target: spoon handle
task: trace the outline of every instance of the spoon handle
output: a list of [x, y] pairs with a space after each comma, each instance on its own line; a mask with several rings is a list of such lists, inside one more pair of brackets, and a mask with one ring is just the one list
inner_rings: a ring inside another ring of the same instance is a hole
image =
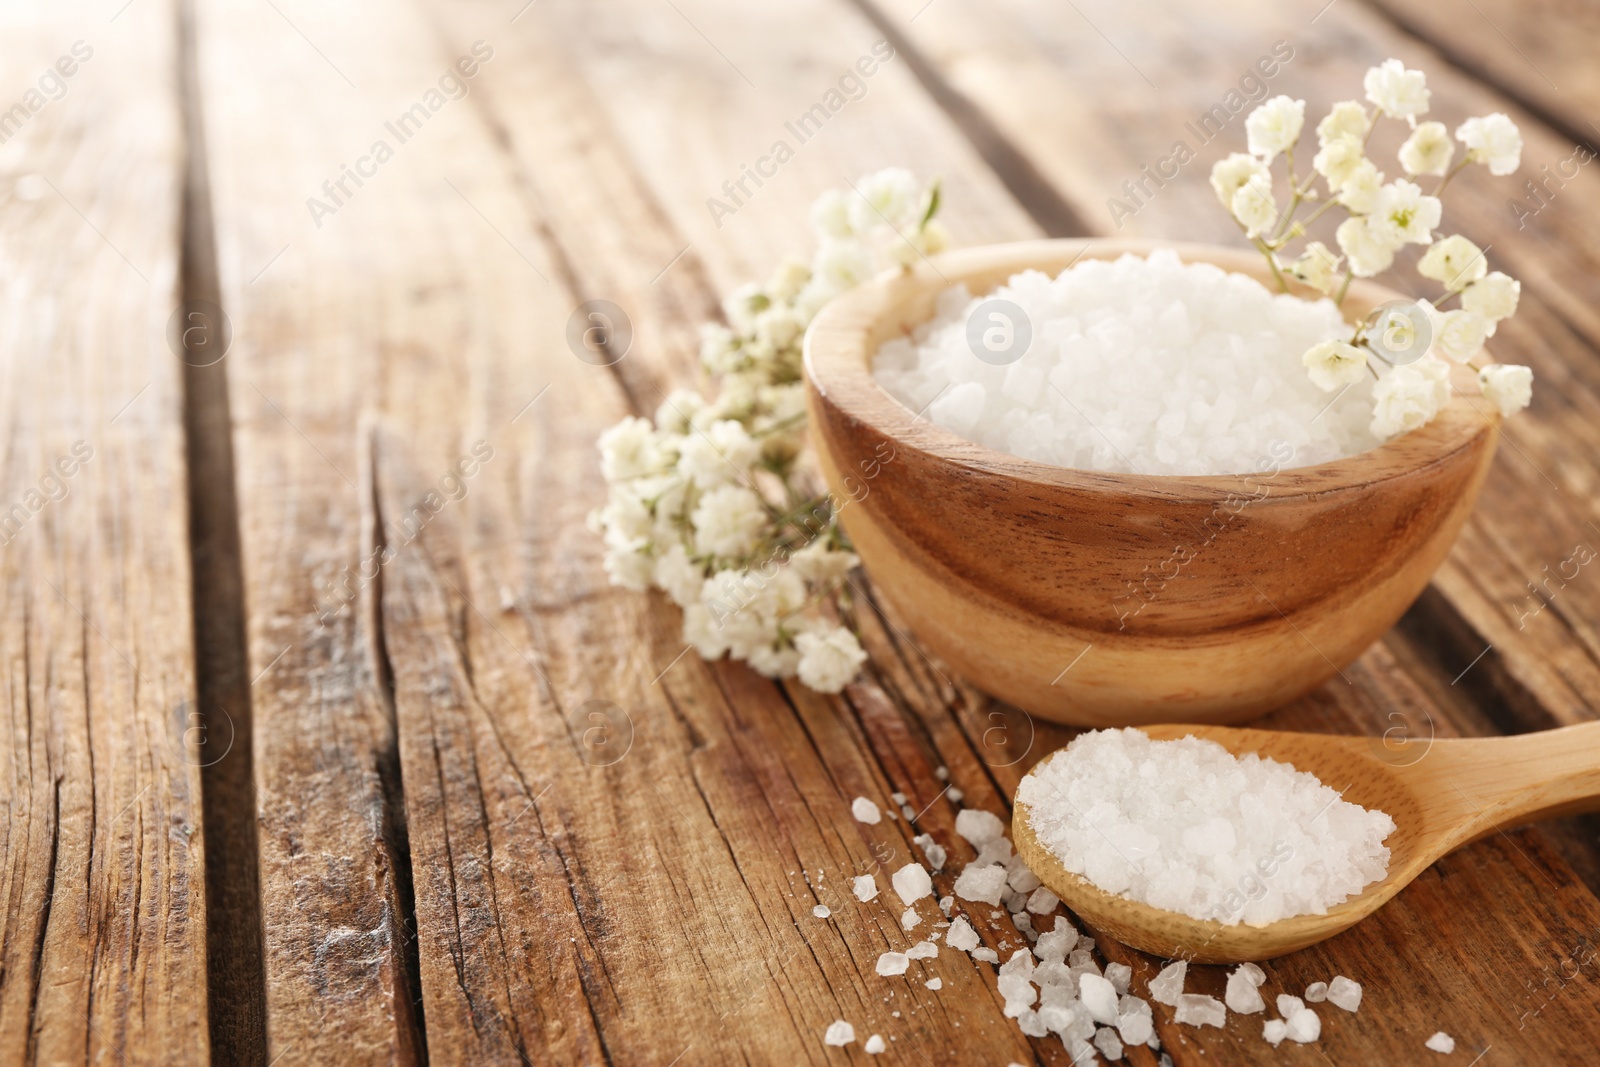
[[1435, 777], [1434, 788], [1446, 798], [1463, 801], [1470, 840], [1510, 827], [1570, 814], [1600, 810], [1600, 721], [1504, 738], [1442, 740], [1415, 767]]

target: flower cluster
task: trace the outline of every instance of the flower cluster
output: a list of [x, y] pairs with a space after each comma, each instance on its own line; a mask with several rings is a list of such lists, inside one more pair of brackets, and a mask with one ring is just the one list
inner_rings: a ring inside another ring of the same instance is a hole
[[598, 445], [609, 501], [590, 516], [591, 528], [604, 536], [606, 570], [612, 583], [637, 591], [658, 587], [683, 609], [684, 639], [708, 660], [730, 654], [768, 677], [794, 677], [817, 691], [839, 693], [867, 658], [852, 630], [835, 621], [847, 574], [858, 562], [843, 536], [831, 498], [807, 492], [812, 482], [803, 450], [806, 417], [802, 379], [802, 338], [811, 319], [827, 301], [881, 271], [944, 248], [937, 183], [924, 187], [905, 170], [891, 169], [864, 177], [849, 190], [828, 192], [815, 203], [810, 220], [820, 243], [810, 263], [787, 258], [766, 284], [742, 286], [723, 301], [726, 324], [707, 325], [702, 332], [701, 363], [719, 385], [713, 399], [691, 389], [674, 389], [651, 418], [628, 417], [602, 434]]
[[[1489, 272], [1482, 250], [1463, 236], [1440, 237], [1441, 191], [1466, 165], [1480, 164], [1499, 177], [1517, 170], [1523, 145], [1516, 125], [1503, 113], [1471, 118], [1454, 131], [1460, 154], [1442, 122], [1417, 120], [1429, 110], [1430, 94], [1424, 75], [1391, 58], [1364, 75], [1365, 101], [1337, 102], [1315, 128], [1319, 147], [1304, 178], [1296, 173], [1295, 154], [1305, 123], [1305, 102], [1280, 95], [1265, 102], [1246, 118], [1248, 153], [1233, 153], [1212, 168], [1211, 186], [1247, 237], [1262, 252], [1282, 290], [1289, 276], [1342, 302], [1353, 277], [1370, 277], [1390, 268], [1396, 253], [1409, 244], [1428, 246], [1418, 265], [1419, 274], [1442, 285], [1442, 294], [1419, 305], [1427, 322], [1376, 312], [1357, 325], [1349, 341], [1327, 341], [1305, 352], [1304, 362], [1312, 382], [1330, 392], [1349, 387], [1369, 372], [1376, 378], [1372, 432], [1384, 440], [1428, 423], [1451, 396], [1448, 360], [1477, 369], [1482, 393], [1507, 416], [1528, 406], [1533, 372], [1526, 367], [1473, 362], [1498, 323], [1515, 313], [1521, 284], [1500, 271]], [[1384, 118], [1406, 122], [1409, 133], [1397, 156], [1405, 176], [1388, 181], [1365, 151], [1374, 129]], [[1296, 256], [1286, 251], [1325, 212], [1339, 206], [1347, 215], [1335, 231], [1338, 254], [1319, 241], [1306, 241]], [[1271, 168], [1280, 154], [1285, 160], [1289, 203], [1279, 208]], [[1413, 179], [1438, 178], [1428, 194]], [[1317, 204], [1304, 219], [1295, 218], [1300, 207]], [[1458, 297], [1460, 306], [1446, 311], [1442, 306]], [[1419, 359], [1414, 345], [1428, 345]]]

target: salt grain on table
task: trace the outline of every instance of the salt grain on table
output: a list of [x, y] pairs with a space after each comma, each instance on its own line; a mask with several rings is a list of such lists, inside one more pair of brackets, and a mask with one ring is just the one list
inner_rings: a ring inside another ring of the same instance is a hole
[[1226, 1008], [1222, 1002], [1213, 997], [1196, 994], [1182, 994], [1178, 996], [1174, 1018], [1177, 1023], [1201, 1026], [1209, 1025], [1219, 1027], [1224, 1026], [1226, 1021]]
[[929, 989], [935, 991], [942, 989], [942, 978], [935, 977], [926, 981], [925, 986]]
[[874, 876], [869, 874], [865, 874], [852, 878], [852, 890], [857, 899], [864, 903], [873, 900], [879, 892]]
[[908, 931], [912, 929], [920, 923], [921, 919], [913, 908], [907, 908], [902, 914], [900, 921], [903, 929]]
[[979, 947], [980, 939], [967, 918], [963, 916], [953, 921], [946, 936], [946, 942], [950, 947], [962, 951], [970, 952]]
[[904, 953], [893, 951], [886, 951], [879, 956], [876, 965], [876, 973], [881, 976], [890, 976], [904, 974], [909, 966], [909, 957]]
[[1269, 1019], [1264, 1023], [1263, 1032], [1264, 1039], [1276, 1048], [1287, 1036], [1287, 1023], [1280, 1019]]
[[1240, 966], [1228, 975], [1224, 1000], [1228, 1009], [1241, 1014], [1251, 1014], [1265, 1010], [1265, 1003], [1258, 989], [1259, 984], [1256, 975], [1260, 973], [1258, 968], [1253, 974]]
[[818, 904], [813, 909], [813, 916], [820, 919], [827, 919], [831, 914], [831, 910], [826, 905]]
[[891, 880], [893, 887], [903, 903], [909, 906], [921, 899], [933, 895], [933, 889], [931, 879], [925, 868], [916, 863], [909, 863], [893, 874]]
[[855, 1032], [853, 1027], [850, 1023], [843, 1020], [838, 1020], [829, 1025], [824, 1034], [824, 1042], [826, 1046], [843, 1047], [855, 1041]]
[[1455, 1041], [1449, 1034], [1440, 1031], [1435, 1033], [1425, 1042], [1425, 1047], [1438, 1053], [1445, 1054], [1453, 1053], [1455, 1049]]
[[1329, 985], [1327, 992], [1327, 1001], [1349, 1012], [1357, 1012], [1362, 999], [1362, 988], [1360, 984], [1341, 975], [1335, 977]]
[[[1017, 794], [1040, 841], [1068, 871], [1083, 876], [1103, 890], [1192, 917], [1232, 924], [1269, 922], [1299, 914], [1322, 913], [1384, 876], [1390, 852], [1382, 843], [1396, 825], [1388, 815], [1349, 803], [1313, 776], [1256, 754], [1236, 757], [1216, 743], [1193, 738], [1157, 742], [1137, 729], [1086, 732], [1035, 767], [1020, 783]], [[1264, 888], [1257, 895], [1239, 893], [1242, 871]]]
[[1007, 872], [1004, 867], [997, 865], [980, 866], [974, 862], [961, 871], [954, 885], [955, 896], [966, 900], [998, 905], [1006, 884]]
[[1301, 1043], [1307, 1043], [1315, 1041], [1319, 1038], [1321, 1030], [1320, 1017], [1310, 1008], [1302, 1007], [1285, 1019], [1287, 1036], [1292, 1040]]
[[985, 844], [1002, 836], [1004, 827], [1000, 818], [993, 814], [979, 809], [972, 808], [959, 811], [955, 821], [956, 832], [976, 848], [980, 848]]
[[1328, 984], [1324, 982], [1313, 982], [1307, 988], [1304, 995], [1305, 1002], [1318, 1003], [1326, 1000], [1328, 991]]
[[852, 803], [852, 813], [857, 820], [866, 824], [877, 825], [881, 820], [881, 813], [879, 807], [872, 801], [865, 797], [857, 797]]
[[907, 958], [913, 960], [935, 958], [938, 953], [937, 945], [931, 941], [921, 941], [906, 951]]
[[[1053, 279], [1038, 271], [1023, 272], [981, 301], [959, 285], [940, 296], [935, 317], [907, 338], [885, 341], [874, 360], [874, 375], [889, 393], [939, 426], [991, 448], [1049, 464], [1093, 470], [1195, 475], [1249, 472], [1281, 442], [1293, 448], [1294, 465], [1316, 464], [1377, 446], [1369, 428], [1373, 383], [1365, 379], [1330, 401], [1305, 373], [1302, 354], [1321, 341], [1348, 336], [1349, 329], [1334, 302], [1274, 294], [1256, 280], [1206, 264], [1182, 264], [1174, 251], [1157, 251], [1145, 259], [1128, 254], [1113, 262], [1085, 258]], [[968, 336], [970, 319], [995, 298], [1018, 305], [1031, 328], [1032, 343], [1009, 363], [997, 366], [977, 357]]]
[[1155, 1001], [1175, 1008], [1182, 994], [1187, 970], [1187, 961], [1181, 960], [1169, 964], [1161, 970], [1155, 978], [1150, 981], [1148, 986], [1151, 997]]
[[1301, 999], [1289, 994], [1279, 994], [1276, 999], [1276, 1006], [1279, 1014], [1286, 1019], [1297, 1011], [1302, 1010], [1305, 1006]]
[[873, 1034], [868, 1038], [863, 1047], [866, 1053], [875, 1055], [880, 1054], [886, 1051], [887, 1045], [881, 1035], [877, 1034]]
[[1107, 1024], [1115, 1023], [1118, 1016], [1118, 994], [1111, 982], [1096, 974], [1084, 973], [1079, 976], [1079, 993], [1082, 1003], [1096, 1022]]

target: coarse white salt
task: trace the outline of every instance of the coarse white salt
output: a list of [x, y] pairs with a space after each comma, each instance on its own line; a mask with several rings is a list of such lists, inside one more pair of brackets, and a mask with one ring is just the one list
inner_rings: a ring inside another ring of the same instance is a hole
[[903, 930], [911, 930], [920, 923], [921, 919], [913, 908], [908, 908], [902, 913], [901, 920], [900, 919]]
[[970, 954], [973, 959], [994, 964], [999, 962], [996, 951], [987, 947], [980, 947], [972, 950]]
[[1187, 970], [1187, 960], [1178, 960], [1167, 965], [1149, 982], [1148, 987], [1151, 998], [1155, 1001], [1175, 1008], [1182, 994]]
[[1289, 994], [1279, 994], [1276, 999], [1276, 1006], [1279, 1014], [1286, 1019], [1305, 1007], [1303, 1001], [1299, 998]]
[[852, 813], [857, 820], [865, 824], [876, 825], [881, 821], [881, 813], [877, 804], [865, 797], [858, 796], [854, 800], [851, 807]]
[[1287, 1023], [1280, 1019], [1269, 1019], [1264, 1023], [1263, 1034], [1264, 1039], [1276, 1048], [1287, 1036]]
[[827, 905], [818, 904], [813, 908], [812, 913], [816, 918], [823, 919], [829, 918], [831, 914], [831, 910]]
[[1265, 1003], [1258, 989], [1258, 984], [1252, 975], [1239, 967], [1228, 975], [1224, 1000], [1229, 1010], [1242, 1014], [1251, 1014], [1265, 1010]]
[[1219, 1027], [1224, 1026], [1226, 1021], [1226, 1008], [1222, 1002], [1213, 997], [1199, 994], [1180, 994], [1174, 1016], [1176, 1023], [1200, 1026], [1209, 1025]]
[[933, 895], [931, 878], [925, 868], [916, 863], [910, 863], [896, 871], [892, 876], [891, 880], [893, 887], [903, 902], [908, 906], [923, 898]]
[[1314, 982], [1307, 986], [1304, 996], [1304, 1000], [1311, 1003], [1318, 1003], [1326, 1000], [1328, 991], [1328, 984], [1324, 982]]
[[1093, 1042], [1094, 1046], [1110, 1061], [1121, 1060], [1123, 1053], [1122, 1043], [1115, 1030], [1108, 1027], [1102, 1027], [1096, 1031]]
[[886, 1043], [882, 1036], [878, 1034], [872, 1034], [863, 1045], [864, 1051], [868, 1054], [874, 1055], [883, 1053], [887, 1047]]
[[878, 895], [879, 891], [877, 884], [873, 875], [865, 874], [852, 878], [852, 890], [857, 899], [863, 903], [871, 901]]
[[1143, 1012], [1118, 1012], [1117, 1029], [1124, 1044], [1131, 1045], [1141, 1045], [1148, 1042], [1153, 1032], [1153, 1015], [1147, 1011]]
[[986, 844], [1003, 836], [1004, 824], [998, 816], [980, 809], [970, 808], [961, 810], [957, 815], [955, 825], [956, 832], [976, 848], [981, 848]]
[[946, 943], [951, 947], [961, 951], [970, 952], [978, 947], [980, 943], [980, 939], [966, 917], [962, 916], [953, 921], [946, 936]]
[[1132, 969], [1129, 965], [1114, 962], [1107, 965], [1104, 974], [1105, 979], [1110, 982], [1119, 995], [1127, 994], [1131, 983]]
[[913, 960], [935, 958], [939, 952], [936, 944], [930, 940], [925, 940], [914, 945], [905, 952], [906, 957]]
[[1317, 1040], [1320, 1036], [1321, 1026], [1320, 1017], [1310, 1008], [1302, 1007], [1285, 1019], [1287, 1037], [1299, 1043], [1309, 1043]]
[[853, 1026], [849, 1022], [842, 1020], [837, 1020], [829, 1025], [824, 1034], [824, 1045], [835, 1047], [843, 1047], [855, 1041], [855, 1034]]
[[1079, 995], [1082, 1003], [1096, 1022], [1104, 1024], [1114, 1024], [1118, 1017], [1118, 995], [1112, 983], [1099, 975], [1084, 973], [1079, 976]]
[[1362, 986], [1343, 975], [1335, 977], [1329, 985], [1327, 992], [1327, 1001], [1349, 1012], [1357, 1012], [1362, 999]]
[[881, 385], [907, 407], [954, 433], [1000, 451], [1058, 466], [1105, 471], [1190, 475], [1237, 474], [1319, 463], [1377, 446], [1369, 428], [1373, 382], [1367, 378], [1333, 399], [1309, 380], [1302, 354], [1325, 339], [1347, 339], [1350, 331], [1332, 300], [1309, 301], [1271, 292], [1256, 280], [1206, 264], [1183, 264], [1173, 251], [1157, 251], [1146, 259], [1127, 254], [1112, 262], [1086, 258], [1053, 279], [1038, 271], [1023, 271], [984, 299], [957, 285], [940, 296], [933, 320], [879, 347], [872, 370]]
[[894, 951], [886, 951], [879, 956], [876, 965], [876, 973], [881, 976], [888, 976], [904, 974], [909, 966], [909, 958], [907, 954]]
[[964, 798], [964, 791], [959, 788], [951, 786], [947, 791], [947, 797], [952, 804], [960, 804]]
[[926, 988], [935, 991], [942, 989], [942, 979], [938, 977], [928, 979], [925, 983]]
[[1348, 802], [1314, 776], [1252, 753], [1238, 758], [1216, 743], [1191, 737], [1157, 742], [1135, 728], [1087, 732], [1037, 765], [1018, 785], [1017, 801], [1027, 806], [1036, 837], [1068, 869], [1108, 892], [1200, 919], [1257, 925], [1300, 914], [1322, 914], [1385, 875], [1390, 852], [1381, 842], [1396, 828], [1389, 815]]
[[962, 870], [953, 887], [955, 895], [963, 899], [998, 905], [1006, 883], [1007, 873], [1005, 867], [997, 865], [981, 865], [973, 863]]
[[1050, 914], [1060, 902], [1060, 898], [1047, 888], [1039, 886], [1027, 897], [1026, 908], [1028, 912], [1038, 915]]
[[929, 867], [936, 871], [942, 870], [947, 858], [947, 850], [935, 842], [930, 834], [921, 834], [913, 838], [914, 843], [918, 845], [928, 862]]
[[1445, 1054], [1452, 1054], [1455, 1049], [1455, 1041], [1450, 1035], [1442, 1031], [1437, 1031], [1425, 1043], [1425, 1047], [1438, 1053]]

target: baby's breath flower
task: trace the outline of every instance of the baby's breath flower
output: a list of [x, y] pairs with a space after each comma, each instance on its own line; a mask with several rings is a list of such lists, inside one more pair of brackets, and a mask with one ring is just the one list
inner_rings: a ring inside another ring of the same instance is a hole
[[1370, 159], [1363, 158], [1356, 163], [1338, 189], [1338, 201], [1354, 214], [1370, 214], [1375, 208], [1384, 176]]
[[1235, 191], [1231, 204], [1232, 213], [1245, 228], [1247, 235], [1253, 237], [1270, 228], [1278, 219], [1278, 211], [1268, 182], [1260, 180], [1253, 180]]
[[1210, 176], [1210, 182], [1220, 201], [1231, 213], [1234, 197], [1240, 188], [1251, 182], [1260, 182], [1270, 189], [1270, 172], [1259, 159], [1244, 153], [1233, 153], [1214, 164]]
[[1454, 153], [1454, 145], [1444, 124], [1436, 121], [1429, 121], [1418, 125], [1399, 150], [1399, 159], [1406, 172], [1411, 175], [1445, 175]]
[[1495, 271], [1487, 274], [1469, 285], [1462, 294], [1462, 307], [1483, 316], [1490, 324], [1489, 332], [1492, 336], [1496, 322], [1510, 317], [1515, 313], [1519, 300], [1521, 287], [1520, 282], [1501, 272]]
[[767, 511], [759, 496], [752, 490], [741, 485], [723, 485], [710, 490], [701, 497], [691, 516], [695, 531], [695, 549], [701, 554], [724, 558], [742, 558], [748, 556], [755, 548], [767, 523]]
[[867, 658], [854, 634], [840, 626], [826, 631], [800, 634], [796, 639], [796, 646], [800, 654], [798, 670], [801, 681], [818, 692], [837, 693], [853, 678]]
[[1367, 356], [1363, 350], [1345, 342], [1330, 340], [1318, 344], [1304, 354], [1303, 361], [1312, 382], [1325, 391], [1331, 392], [1359, 382], [1367, 372]]
[[1292, 99], [1284, 94], [1267, 101], [1251, 112], [1245, 121], [1249, 151], [1269, 163], [1280, 153], [1292, 147], [1299, 138], [1304, 122], [1305, 101]]
[[1503, 417], [1507, 417], [1527, 407], [1531, 401], [1532, 370], [1525, 366], [1492, 364], [1483, 368], [1479, 374], [1479, 382], [1483, 395], [1496, 405]]
[[603, 433], [598, 441], [604, 478], [613, 482], [655, 473], [661, 465], [662, 459], [659, 439], [650, 421], [636, 417], [627, 417]]
[[1426, 87], [1424, 74], [1420, 71], [1406, 69], [1400, 60], [1391, 58], [1379, 66], [1369, 69], [1364, 78], [1365, 98], [1389, 117], [1409, 119], [1427, 112], [1431, 95]]
[[1486, 165], [1491, 174], [1498, 176], [1508, 175], [1516, 171], [1520, 164], [1522, 141], [1520, 133], [1514, 122], [1503, 113], [1493, 113], [1486, 116], [1468, 119], [1456, 131], [1456, 135], [1468, 149], [1467, 156], [1469, 161]]
[[1330, 189], [1336, 191], [1350, 179], [1356, 170], [1365, 160], [1363, 145], [1359, 139], [1347, 135], [1324, 141], [1320, 150], [1313, 158], [1312, 164], [1314, 169], [1325, 178]]
[[855, 196], [847, 198], [851, 229], [860, 236], [882, 225], [895, 230], [908, 231], [917, 224], [916, 213], [922, 204], [922, 187], [908, 171], [898, 168], [889, 168], [864, 177], [856, 183]]
[[1338, 274], [1341, 258], [1336, 255], [1321, 242], [1313, 241], [1307, 244], [1302, 254], [1290, 264], [1288, 270], [1295, 277], [1323, 293], [1332, 293], [1339, 283]]
[[835, 240], [849, 238], [853, 235], [846, 191], [834, 189], [821, 194], [813, 203], [810, 214], [811, 228], [822, 238]]
[[1374, 415], [1370, 428], [1374, 435], [1385, 440], [1420, 427], [1433, 419], [1448, 395], [1448, 365], [1426, 356], [1416, 363], [1394, 368], [1376, 383], [1373, 390], [1375, 404]]
[[1388, 268], [1392, 262], [1395, 246], [1375, 234], [1368, 216], [1351, 216], [1339, 225], [1336, 231], [1336, 240], [1348, 261], [1351, 272], [1358, 277], [1371, 277]]
[[1469, 310], [1460, 309], [1442, 313], [1435, 328], [1434, 337], [1434, 347], [1451, 360], [1458, 363], [1466, 363], [1482, 349], [1487, 337], [1489, 324], [1481, 315]]
[[1487, 267], [1483, 252], [1470, 240], [1460, 235], [1451, 235], [1432, 245], [1418, 263], [1418, 272], [1425, 277], [1442, 282], [1449, 292], [1459, 290], [1484, 277]]
[[1325, 118], [1318, 125], [1316, 129], [1320, 145], [1325, 147], [1333, 141], [1345, 137], [1353, 138], [1359, 143], [1366, 137], [1369, 126], [1369, 118], [1364, 107], [1357, 101], [1350, 100], [1336, 103]]
[[1407, 243], [1429, 244], [1432, 240], [1432, 232], [1439, 224], [1442, 214], [1441, 202], [1435, 197], [1425, 195], [1416, 184], [1402, 180], [1397, 180], [1383, 186], [1378, 192], [1371, 214], [1376, 234], [1396, 248]]

